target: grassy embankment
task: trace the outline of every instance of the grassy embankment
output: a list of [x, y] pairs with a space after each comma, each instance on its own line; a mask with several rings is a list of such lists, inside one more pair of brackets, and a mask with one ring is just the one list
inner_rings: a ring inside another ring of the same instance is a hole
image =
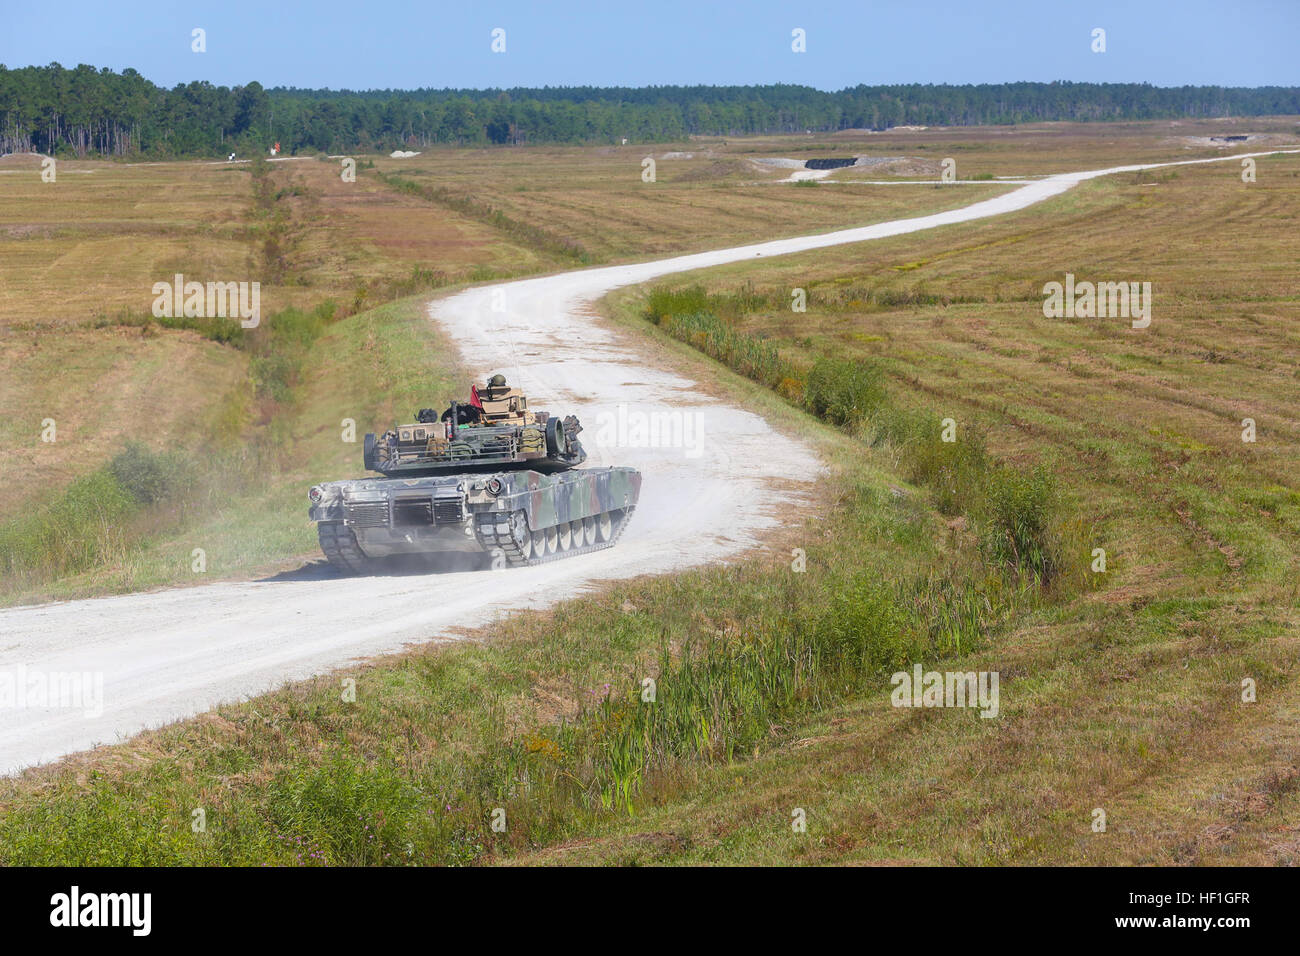
[[[421, 301], [409, 297], [368, 312], [365, 306], [449, 282], [449, 275], [420, 268], [362, 281], [341, 306], [318, 295], [314, 307], [265, 311], [278, 285], [313, 285], [313, 275], [302, 250], [313, 240], [322, 199], [298, 178], [261, 161], [251, 166], [252, 199], [244, 232], [251, 274], [267, 277], [261, 325], [248, 331], [229, 319], [167, 319], [127, 310], [72, 329], [37, 323], [15, 333], [18, 372], [32, 377], [30, 387], [16, 375], [4, 386], [33, 420], [10, 419], [6, 437], [42, 466], [34, 476], [14, 469], [13, 482], [27, 490], [27, 507], [11, 511], [0, 525], [0, 559], [7, 603], [101, 593], [247, 573], [309, 550], [314, 542], [300, 500], [313, 466], [340, 472], [356, 468], [357, 444], [343, 441], [343, 418], [352, 418], [359, 434], [381, 417], [404, 414], [428, 396], [453, 392], [454, 359], [428, 349]], [[42, 412], [56, 424], [55, 441], [42, 443], [30, 427]], [[74, 383], [93, 382], [99, 393], [68, 392]], [[194, 571], [193, 549], [205, 551], [205, 569]]]
[[[400, 418], [435, 394], [455, 394], [462, 376], [446, 352], [430, 348], [424, 298], [418, 295], [338, 320], [326, 306], [305, 314], [292, 309], [273, 316], [247, 347], [249, 373], [214, 411], [189, 427], [203, 431], [202, 440], [177, 451], [153, 451], [141, 442], [129, 443], [101, 467], [75, 479], [45, 505], [0, 525], [0, 551], [7, 574], [5, 600], [16, 603], [186, 583], [253, 573], [315, 549], [314, 531], [306, 516], [305, 489], [322, 476], [358, 472], [360, 437], [370, 423]], [[204, 551], [204, 568], [196, 574], [192, 550]]]

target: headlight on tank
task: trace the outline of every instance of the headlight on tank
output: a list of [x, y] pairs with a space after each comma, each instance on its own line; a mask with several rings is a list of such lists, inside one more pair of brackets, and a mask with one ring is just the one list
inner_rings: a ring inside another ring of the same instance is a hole
[[308, 494], [310, 501], [314, 504], [319, 504], [324, 496], [324, 489], [318, 485], [313, 487], [309, 490]]
[[486, 489], [488, 493], [494, 496], [498, 496], [503, 491], [503, 484], [499, 478], [491, 478], [486, 483]]

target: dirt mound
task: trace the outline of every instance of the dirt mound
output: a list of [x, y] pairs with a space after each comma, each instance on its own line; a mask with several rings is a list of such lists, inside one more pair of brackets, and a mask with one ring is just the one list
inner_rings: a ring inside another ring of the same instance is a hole
[[733, 177], [746, 172], [746, 165], [740, 160], [716, 160], [706, 165], [694, 167], [672, 178], [671, 182], [700, 182], [715, 181]]
[[937, 161], [915, 157], [895, 156], [886, 157], [860, 157], [853, 167], [871, 170], [872, 175], [896, 176], [901, 177], [937, 176], [941, 169]]
[[16, 169], [39, 168], [42, 161], [46, 158], [43, 154], [35, 153], [12, 153], [0, 155], [0, 169]]
[[1294, 137], [1289, 137], [1276, 134], [1234, 133], [1204, 136], [1187, 136], [1173, 137], [1168, 141], [1190, 147], [1202, 148], [1206, 147], [1223, 148], [1245, 145], [1265, 146], [1277, 143], [1289, 143], [1294, 141]]
[[805, 161], [787, 158], [762, 157], [760, 158], [751, 158], [747, 161], [765, 170], [782, 169], [803, 169]]

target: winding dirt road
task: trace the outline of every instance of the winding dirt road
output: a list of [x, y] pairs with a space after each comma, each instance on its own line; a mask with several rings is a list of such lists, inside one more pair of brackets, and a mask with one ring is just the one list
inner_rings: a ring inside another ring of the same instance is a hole
[[[574, 409], [583, 420], [591, 464], [629, 464], [645, 474], [641, 503], [626, 534], [613, 550], [519, 570], [227, 583], [0, 611], [0, 773], [10, 773], [209, 709], [415, 642], [459, 639], [458, 629], [488, 624], [503, 611], [549, 604], [605, 580], [665, 572], [742, 553], [795, 506], [799, 484], [815, 481], [822, 467], [811, 451], [776, 434], [762, 419], [747, 411], [710, 402], [695, 382], [646, 364], [634, 335], [615, 331], [590, 313], [589, 304], [611, 290], [676, 272], [869, 240], [1016, 212], [1097, 176], [1172, 165], [1232, 161], [1300, 148], [1049, 176], [955, 211], [633, 265], [598, 268], [474, 289], [431, 303], [430, 314], [462, 348], [467, 368], [506, 372], [541, 408]], [[86, 700], [79, 706], [15, 706], [3, 690], [58, 674], [87, 674], [102, 681], [102, 701]], [[636, 413], [650, 413], [676, 429], [682, 447], [637, 447]]]

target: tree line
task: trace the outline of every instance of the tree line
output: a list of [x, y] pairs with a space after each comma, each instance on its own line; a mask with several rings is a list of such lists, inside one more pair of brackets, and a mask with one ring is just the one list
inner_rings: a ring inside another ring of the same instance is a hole
[[832, 92], [797, 85], [513, 88], [477, 90], [436, 89], [348, 91], [265, 88], [255, 81], [233, 88], [197, 81], [164, 89], [129, 68], [120, 73], [83, 64], [71, 70], [56, 64], [10, 70], [0, 64], [0, 152], [171, 158], [262, 151], [278, 140], [283, 152], [318, 151], [333, 153], [456, 145], [673, 141], [692, 135], [749, 135], [863, 128], [881, 130], [897, 125], [962, 126], [1070, 120], [1088, 121], [1300, 114], [1300, 87], [1158, 87], [1147, 84], [1045, 83], [858, 86]]

